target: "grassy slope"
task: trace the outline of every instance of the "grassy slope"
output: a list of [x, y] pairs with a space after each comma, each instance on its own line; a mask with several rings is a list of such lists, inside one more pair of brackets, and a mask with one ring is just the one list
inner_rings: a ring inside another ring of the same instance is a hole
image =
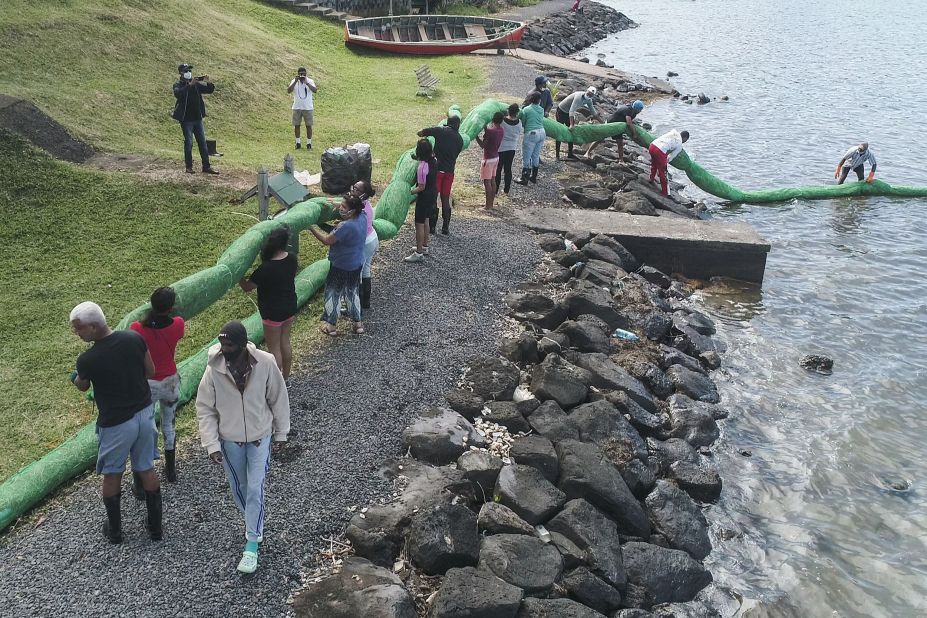
[[[290, 96], [284, 92], [289, 77], [300, 63], [320, 82], [316, 113], [316, 151], [297, 151], [297, 168], [318, 169], [319, 146], [367, 141], [373, 145], [376, 179], [388, 180], [397, 155], [414, 143], [414, 131], [440, 116], [449, 103], [473, 104], [483, 77], [468, 58], [428, 59], [429, 64], [442, 81], [442, 95], [431, 102], [415, 97], [413, 70], [422, 59], [356, 54], [343, 48], [339, 26], [282, 11], [247, 0], [145, 0], [7, 0], [0, 4], [0, 92], [32, 99], [76, 135], [105, 150], [146, 154], [181, 160], [179, 129], [169, 117], [176, 63], [188, 61], [217, 80], [217, 92], [208, 98], [207, 128], [226, 154], [220, 165], [252, 166], [277, 163], [291, 149]], [[65, 380], [83, 346], [68, 330], [67, 313], [75, 303], [88, 298], [100, 303], [113, 321], [146, 299], [151, 290], [213, 263], [224, 247], [254, 221], [235, 212], [253, 211], [255, 205], [229, 206], [230, 190], [141, 182], [136, 176], [91, 171], [48, 159], [7, 134], [0, 134], [0, 211], [5, 219], [0, 229], [0, 359], [0, 481], [59, 443], [94, 414]], [[252, 313], [253, 302], [236, 290], [192, 323], [178, 356], [182, 357], [210, 339], [224, 320]], [[307, 238], [302, 243], [302, 263], [322, 255], [318, 245]], [[295, 340], [305, 342], [314, 320], [303, 319]]]

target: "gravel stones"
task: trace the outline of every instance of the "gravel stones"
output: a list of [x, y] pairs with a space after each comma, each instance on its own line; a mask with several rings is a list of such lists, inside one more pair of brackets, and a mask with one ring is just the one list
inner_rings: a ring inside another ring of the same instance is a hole
[[646, 589], [648, 603], [655, 604], [673, 602], [686, 602], [692, 600], [698, 592], [712, 581], [712, 576], [700, 563], [695, 561], [684, 551], [664, 548], [646, 543], [630, 542], [622, 547], [629, 582]]
[[548, 354], [543, 362], [532, 370], [531, 390], [538, 399], [543, 400], [553, 399], [563, 408], [569, 408], [585, 401], [588, 390], [587, 384], [590, 380], [590, 375], [584, 370], [568, 362], [556, 354]]
[[471, 423], [449, 408], [433, 407], [420, 415], [411, 426], [403, 432], [403, 447], [409, 449], [415, 458], [437, 465], [445, 465], [453, 462], [472, 445], [485, 446], [485, 441], [475, 430]]
[[566, 501], [566, 496], [546, 479], [539, 470], [533, 467], [515, 464], [503, 468], [497, 481], [494, 498], [509, 508], [532, 526], [542, 523], [552, 516]]
[[555, 516], [546, 526], [548, 530], [561, 534], [586, 553], [586, 558], [591, 569], [611, 585], [621, 590], [625, 586], [627, 579], [623, 563], [622, 550], [616, 526], [614, 522], [584, 499], [576, 499], [568, 502], [560, 513]]
[[504, 505], [491, 501], [483, 504], [478, 515], [478, 527], [481, 532], [486, 532], [490, 534], [517, 534], [534, 535], [535, 531], [533, 527], [522, 519], [513, 511]]
[[486, 400], [511, 400], [514, 390], [518, 386], [520, 378], [520, 372], [517, 366], [507, 360], [494, 356], [485, 356], [471, 359], [468, 363], [468, 367], [463, 379], [471, 385], [474, 394], [482, 397]]
[[527, 435], [515, 439], [510, 450], [510, 456], [516, 463], [533, 467], [539, 470], [549, 482], [556, 483], [559, 475], [559, 463], [557, 454], [551, 441], [540, 435]]
[[524, 590], [526, 594], [535, 595], [549, 591], [562, 572], [562, 559], [558, 550], [553, 546], [545, 543], [536, 537], [517, 534], [498, 534], [482, 539], [478, 566], [489, 570], [501, 579]]
[[363, 558], [351, 557], [346, 560], [340, 573], [336, 573], [296, 595], [293, 604], [293, 612], [297, 618], [311, 618], [322, 616], [329, 618], [356, 618], [361, 615], [367, 618], [416, 618], [415, 605], [409, 592], [404, 588], [401, 579], [386, 569], [375, 566]]
[[467, 567], [448, 571], [434, 599], [430, 618], [514, 618], [519, 609], [523, 595], [522, 589], [505, 582], [488, 571]]
[[645, 500], [655, 531], [664, 536], [672, 547], [683, 550], [698, 560], [705, 558], [711, 551], [711, 544], [708, 534], [708, 524], [702, 512], [689, 495], [668, 481], [660, 480], [653, 491]]
[[473, 565], [477, 563], [479, 551], [479, 538], [476, 515], [469, 509], [461, 505], [446, 504], [418, 513], [411, 521], [408, 531], [408, 542], [409, 554], [413, 562], [427, 573], [433, 575], [442, 574], [450, 568]]
[[618, 470], [596, 445], [567, 439], [557, 444], [557, 452], [560, 458], [561, 471], [558, 486], [570, 499], [583, 498], [616, 520], [620, 532], [625, 535], [647, 538], [650, 534], [650, 527], [644, 510], [628, 488]]

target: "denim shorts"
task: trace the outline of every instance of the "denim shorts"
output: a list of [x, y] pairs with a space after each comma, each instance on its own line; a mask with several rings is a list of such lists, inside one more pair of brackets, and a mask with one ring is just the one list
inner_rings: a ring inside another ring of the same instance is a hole
[[126, 461], [131, 455], [132, 469], [136, 472], [144, 472], [154, 468], [153, 454], [157, 454], [157, 432], [154, 416], [154, 405], [150, 404], [138, 412], [130, 419], [118, 425], [110, 427], [96, 427], [99, 448], [96, 469], [99, 474], [121, 474], [125, 471]]

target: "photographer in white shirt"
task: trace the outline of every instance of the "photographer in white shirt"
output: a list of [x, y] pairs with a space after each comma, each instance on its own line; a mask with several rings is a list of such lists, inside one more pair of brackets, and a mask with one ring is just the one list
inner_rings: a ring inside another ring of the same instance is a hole
[[296, 149], [301, 149], [300, 127], [304, 120], [306, 127], [307, 149], [312, 149], [313, 115], [314, 106], [313, 101], [313, 93], [317, 92], [317, 86], [314, 80], [308, 77], [305, 67], [300, 67], [295, 78], [289, 84], [286, 92], [294, 94], [292, 119], [294, 130]]

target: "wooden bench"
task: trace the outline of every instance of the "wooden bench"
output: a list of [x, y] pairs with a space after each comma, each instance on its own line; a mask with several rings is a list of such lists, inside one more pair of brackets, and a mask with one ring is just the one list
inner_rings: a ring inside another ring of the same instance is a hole
[[415, 72], [416, 77], [418, 84], [417, 96], [422, 96], [429, 97], [436, 91], [439, 84], [439, 80], [431, 74], [430, 68], [426, 65], [421, 65]]

